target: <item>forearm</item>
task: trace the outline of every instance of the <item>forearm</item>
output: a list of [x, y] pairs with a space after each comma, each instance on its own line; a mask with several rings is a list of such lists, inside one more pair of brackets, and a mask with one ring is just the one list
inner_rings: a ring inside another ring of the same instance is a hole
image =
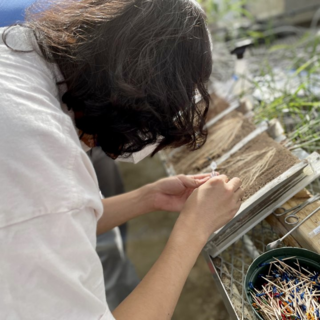
[[151, 185], [147, 185], [143, 187], [133, 191], [116, 196], [108, 198], [102, 200], [104, 210], [103, 215], [98, 221], [97, 230], [98, 235], [110, 230], [115, 227], [120, 225], [134, 218], [149, 212], [153, 211], [153, 196], [151, 190]]
[[114, 312], [114, 317], [118, 320], [126, 320], [130, 318], [132, 320], [160, 320], [171, 319], [173, 313], [179, 297], [187, 277], [207, 239], [205, 236], [197, 234], [193, 231], [189, 232], [185, 230], [193, 230], [192, 226], [186, 227], [179, 218], [166, 245], [164, 250], [154, 265], [138, 286]]
[[188, 198], [178, 218], [164, 251], [151, 269], [135, 290], [127, 297], [114, 312], [114, 315], [117, 320], [166, 320], [171, 319], [173, 312], [186, 279], [198, 256], [209, 237], [214, 231], [220, 228], [232, 219], [232, 218], [239, 209], [243, 192], [240, 188], [241, 182], [238, 178], [234, 178], [229, 181], [226, 176], [220, 176], [209, 179], [198, 188], [193, 190], [192, 194]]

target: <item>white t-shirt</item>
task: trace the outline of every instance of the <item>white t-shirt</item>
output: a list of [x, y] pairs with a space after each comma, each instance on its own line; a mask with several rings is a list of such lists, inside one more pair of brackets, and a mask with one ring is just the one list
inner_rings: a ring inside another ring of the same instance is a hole
[[[0, 29], [0, 271], [0, 319], [11, 320], [82, 320], [107, 320], [114, 319], [106, 303], [102, 267], [95, 250], [96, 240], [96, 226], [103, 210], [97, 180], [92, 164], [81, 146], [71, 118], [62, 109], [56, 82], [58, 77], [57, 66], [47, 63], [35, 52], [26, 53], [14, 52], [6, 47], [1, 39], [4, 28]], [[17, 26], [8, 37], [8, 42], [11, 47], [22, 50], [30, 49], [26, 35], [29, 31]]]

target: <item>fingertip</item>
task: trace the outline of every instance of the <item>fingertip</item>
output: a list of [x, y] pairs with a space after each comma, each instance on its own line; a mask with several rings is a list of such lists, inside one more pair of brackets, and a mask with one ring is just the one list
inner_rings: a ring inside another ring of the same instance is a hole
[[227, 183], [229, 180], [229, 179], [226, 175], [222, 174], [223, 175], [219, 175], [218, 178], [219, 178], [225, 182]]
[[236, 191], [241, 187], [242, 183], [241, 179], [237, 177], [232, 177], [234, 178], [230, 179], [229, 183], [234, 189]]
[[202, 184], [210, 180], [211, 177], [209, 176], [204, 178], [203, 178], [199, 180], [198, 181]]
[[211, 173], [199, 173], [201, 174], [189, 175], [188, 176], [193, 178], [196, 179], [201, 180], [205, 178], [210, 177]]

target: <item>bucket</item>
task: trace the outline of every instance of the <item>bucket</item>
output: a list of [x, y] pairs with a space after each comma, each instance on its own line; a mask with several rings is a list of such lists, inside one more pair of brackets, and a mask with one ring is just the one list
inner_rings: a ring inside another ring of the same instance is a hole
[[266, 265], [260, 266], [262, 264], [270, 262], [275, 260], [272, 258], [282, 259], [294, 256], [297, 258], [284, 261], [286, 264], [291, 265], [298, 259], [299, 260], [299, 264], [303, 267], [320, 273], [320, 255], [311, 251], [305, 249], [299, 248], [286, 247], [284, 248], [280, 248], [268, 251], [256, 258], [249, 267], [245, 279], [244, 286], [247, 298], [254, 312], [258, 319], [264, 320], [254, 308], [251, 303], [253, 303], [249, 288], [249, 283], [252, 283], [255, 288], [266, 282], [258, 276], [261, 274], [268, 274], [269, 269], [270, 265]]

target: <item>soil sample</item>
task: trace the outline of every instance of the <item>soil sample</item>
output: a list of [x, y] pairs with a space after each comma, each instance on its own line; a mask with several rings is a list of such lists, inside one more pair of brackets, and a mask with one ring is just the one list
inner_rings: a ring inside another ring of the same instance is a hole
[[170, 162], [174, 167], [177, 174], [195, 174], [200, 172], [205, 168], [210, 165], [211, 162], [216, 160], [219, 158], [233, 147], [250, 133], [255, 130], [254, 124], [240, 113], [235, 111], [233, 111], [224, 117], [214, 125], [208, 129], [208, 135], [206, 143], [199, 149], [194, 151], [189, 151], [185, 148], [179, 150], [171, 157]]
[[299, 159], [292, 155], [291, 152], [268, 136], [266, 133], [262, 133], [251, 141], [228, 159], [219, 165], [217, 171], [221, 174], [227, 175], [230, 179], [233, 177], [239, 177], [242, 181], [242, 187], [244, 191], [244, 201], [254, 194], [268, 183], [278, 177], [294, 165], [299, 162]]
[[[210, 102], [208, 112], [206, 118], [206, 122], [207, 122], [218, 115], [220, 113], [225, 110], [230, 106], [228, 102], [224, 99], [218, 96], [214, 93], [213, 93], [211, 94], [210, 95]], [[166, 149], [161, 151], [164, 155], [166, 157], [175, 149], [173, 148], [168, 148]], [[202, 100], [198, 102], [199, 106], [204, 101]]]

